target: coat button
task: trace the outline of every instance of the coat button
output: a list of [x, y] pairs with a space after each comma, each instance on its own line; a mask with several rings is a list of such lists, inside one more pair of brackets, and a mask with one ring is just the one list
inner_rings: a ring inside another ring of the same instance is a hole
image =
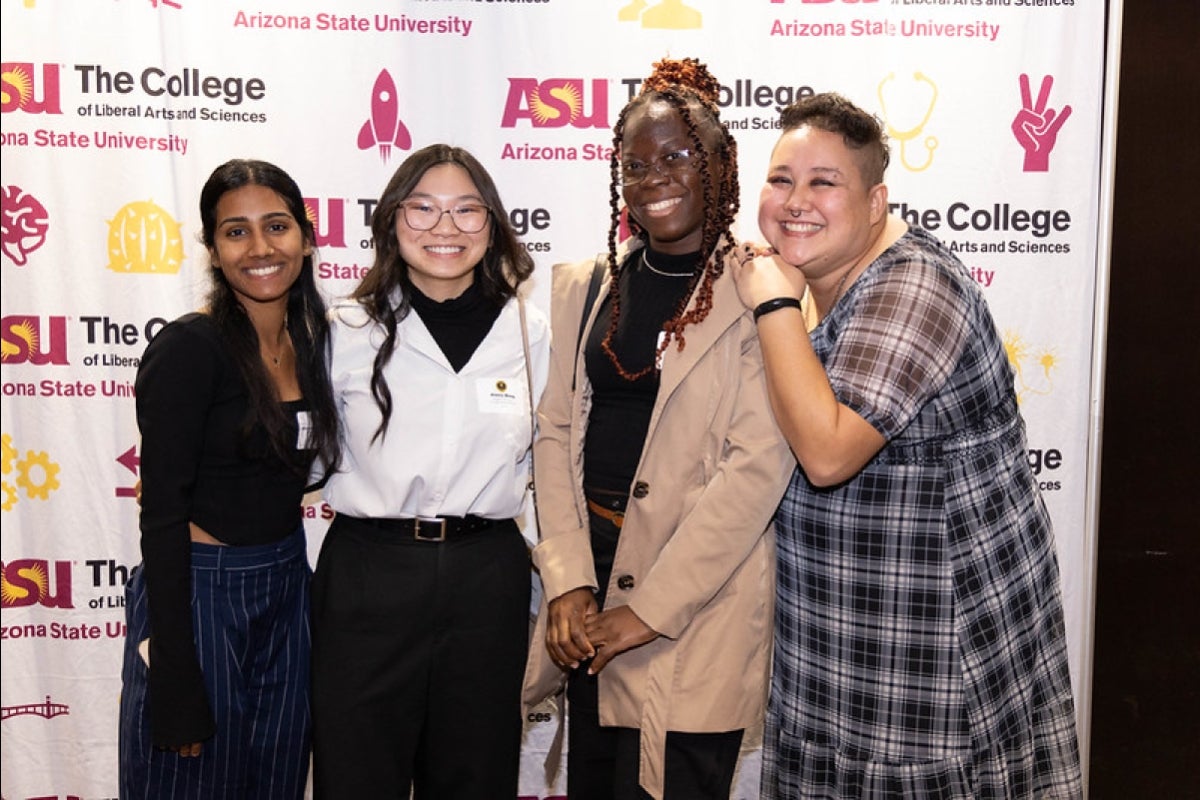
[[635, 581], [633, 576], [626, 574], [619, 577], [617, 581], [617, 585], [619, 589], [626, 591], [633, 589], [635, 585]]
[[650, 489], [649, 484], [644, 481], [638, 481], [633, 488], [632, 495], [636, 498], [645, 498], [648, 494]]

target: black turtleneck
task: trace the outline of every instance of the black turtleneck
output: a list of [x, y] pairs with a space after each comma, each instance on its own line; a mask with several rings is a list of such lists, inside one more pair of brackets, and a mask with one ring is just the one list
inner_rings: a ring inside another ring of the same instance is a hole
[[411, 305], [427, 328], [456, 373], [461, 371], [490, 330], [502, 308], [490, 302], [480, 288], [478, 282], [474, 282], [460, 296], [441, 302], [430, 299], [413, 286], [410, 295]]
[[[629, 491], [643, 447], [659, 385], [659, 371], [655, 370], [633, 382], [621, 376], [601, 345], [611, 323], [611, 295], [605, 297], [584, 349], [585, 366], [593, 391], [584, 456], [585, 467], [584, 482], [586, 487], [625, 494]], [[612, 348], [627, 373], [636, 373], [653, 362], [663, 324], [674, 316], [680, 305], [686, 301], [690, 275], [702, 268], [699, 252], [682, 255], [670, 255], [644, 248], [634, 252], [623, 265], [619, 277], [620, 306], [618, 324], [612, 340]], [[653, 268], [648, 270], [643, 254]]]

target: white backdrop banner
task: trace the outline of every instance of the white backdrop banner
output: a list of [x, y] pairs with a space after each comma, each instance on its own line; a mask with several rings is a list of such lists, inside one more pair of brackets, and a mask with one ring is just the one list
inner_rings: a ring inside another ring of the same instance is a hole
[[[200, 185], [215, 166], [232, 157], [261, 157], [288, 169], [302, 186], [319, 235], [319, 279], [331, 297], [347, 294], [373, 262], [369, 214], [389, 176], [411, 150], [440, 140], [471, 149], [493, 173], [519, 233], [537, 263], [531, 300], [548, 310], [549, 266], [603, 250], [608, 226], [610, 127], [655, 60], [664, 56], [700, 58], [722, 82], [721, 106], [741, 148], [741, 236], [756, 239], [756, 202], [782, 106], [812, 92], [837, 90], [882, 117], [894, 144], [888, 180], [895, 211], [950, 243], [983, 287], [1004, 335], [1029, 433], [1030, 457], [1055, 522], [1082, 739], [1088, 741], [1094, 540], [1089, 503], [1095, 300], [1107, 245], [1101, 241], [1106, 4], [1068, 0], [375, 0], [4, 0], [2, 46], [2, 421], [2, 794], [6, 798], [115, 798], [124, 582], [140, 558], [134, 485], [140, 464], [132, 384], [144, 346], [167, 321], [200, 305], [208, 280], [197, 205]], [[521, 797], [548, 798], [563, 795], [564, 775], [545, 776], [542, 761], [556, 723], [551, 708], [529, 715]], [[750, 736], [734, 796], [757, 797], [758, 740]], [[315, 496], [305, 507], [313, 562], [332, 512]]]

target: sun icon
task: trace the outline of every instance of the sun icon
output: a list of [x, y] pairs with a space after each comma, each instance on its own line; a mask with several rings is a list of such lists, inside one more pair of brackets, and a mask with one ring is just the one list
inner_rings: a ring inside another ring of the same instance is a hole
[[[23, 340], [26, 344], [24, 353], [32, 353], [38, 351], [38, 332], [27, 320], [10, 329], [10, 334], [16, 338]], [[0, 352], [0, 360], [6, 360], [22, 352], [18, 346], [7, 340], [3, 340]]]
[[[2, 104], [7, 107], [15, 98], [18, 102], [18, 107], [24, 109], [32, 96], [32, 78], [23, 66], [15, 66], [0, 73], [0, 81], [4, 87], [2, 91]], [[15, 91], [16, 98], [12, 97]]]
[[[561, 86], [553, 87], [548, 90], [548, 95], [569, 110], [569, 116], [568, 123], [577, 120], [582, 109], [582, 96], [578, 87], [568, 84]], [[541, 88], [531, 94], [530, 109], [535, 120], [539, 123], [545, 123], [551, 120], [558, 120], [563, 113], [560, 106], [549, 104], [541, 98]]]
[[[49, 585], [47, 572], [45, 566], [40, 564], [19, 568], [18, 575], [26, 581], [25, 585], [34, 584], [37, 588], [36, 594], [40, 597], [45, 594]], [[11, 605], [20, 600], [25, 600], [31, 594], [27, 589], [10, 583], [7, 579], [7, 571], [0, 578], [0, 597], [6, 605]]]

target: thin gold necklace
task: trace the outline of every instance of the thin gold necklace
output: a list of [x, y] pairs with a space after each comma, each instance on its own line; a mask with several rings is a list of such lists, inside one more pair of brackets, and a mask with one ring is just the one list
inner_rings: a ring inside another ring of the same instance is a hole
[[285, 327], [284, 336], [285, 340], [283, 345], [278, 348], [278, 354], [272, 354], [265, 351], [265, 349], [260, 346], [260, 352], [268, 358], [269, 358], [275, 367], [280, 366], [282, 356], [285, 352], [290, 343], [290, 337], [287, 336]]
[[653, 273], [666, 277], [691, 277], [695, 272], [676, 273], [664, 271], [656, 268], [649, 263], [646, 253], [648, 248], [643, 248], [641, 254], [641, 260], [644, 266]]

